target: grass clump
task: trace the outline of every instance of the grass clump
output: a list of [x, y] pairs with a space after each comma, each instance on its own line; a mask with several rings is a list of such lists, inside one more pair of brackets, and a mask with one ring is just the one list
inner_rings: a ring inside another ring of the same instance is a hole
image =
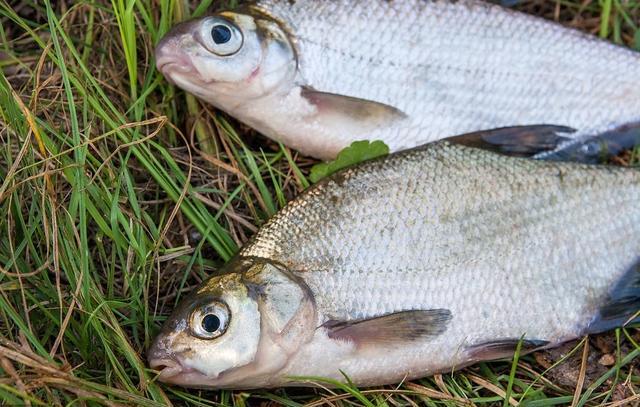
[[[292, 405], [515, 405], [521, 402], [527, 406], [621, 404], [635, 401], [639, 379], [634, 368], [638, 351], [636, 333], [623, 331], [569, 345], [564, 354], [550, 352], [520, 357], [511, 362], [482, 363], [462, 371], [385, 388], [362, 390], [343, 384], [336, 389], [229, 392], [190, 391], [160, 385], [145, 364], [144, 355], [154, 334], [179, 298], [232, 256], [264, 221], [309, 184], [306, 177], [314, 162], [268, 140], [170, 85], [154, 69], [153, 46], [175, 22], [217, 7], [236, 7], [235, 2], [193, 2], [191, 9], [180, 0], [0, 1], [0, 399], [7, 405], [234, 405], [277, 404]], [[520, 8], [638, 48], [640, 44], [637, 26], [640, 4], [634, 1], [528, 1]]]

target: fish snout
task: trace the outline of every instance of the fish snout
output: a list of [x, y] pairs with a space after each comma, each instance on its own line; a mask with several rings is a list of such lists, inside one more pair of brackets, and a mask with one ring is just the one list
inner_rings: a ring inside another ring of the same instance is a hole
[[147, 355], [148, 363], [150, 368], [159, 372], [158, 380], [165, 383], [186, 386], [208, 385], [217, 378], [207, 376], [196, 369], [188, 366], [181, 360], [180, 353], [174, 353], [167, 348], [163, 339], [155, 341], [149, 350]]
[[149, 358], [149, 365], [151, 368], [160, 372], [159, 376], [161, 380], [166, 380], [176, 376], [183, 372], [183, 367], [177, 360], [173, 359]]
[[176, 356], [174, 352], [172, 352], [166, 338], [158, 336], [149, 349], [147, 355], [148, 363], [151, 368], [160, 372], [159, 378], [164, 381], [180, 374], [185, 370], [182, 364]]
[[157, 68], [166, 78], [171, 79], [171, 73], [175, 72], [183, 74], [187, 74], [195, 72], [195, 68], [189, 55], [183, 49], [180, 44], [179, 38], [167, 35], [158, 43], [155, 49], [156, 65]]

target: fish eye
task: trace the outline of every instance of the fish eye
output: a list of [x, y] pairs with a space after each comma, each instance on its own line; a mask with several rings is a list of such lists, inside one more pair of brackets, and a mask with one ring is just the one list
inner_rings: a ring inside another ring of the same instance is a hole
[[237, 53], [241, 48], [243, 44], [243, 34], [237, 26], [231, 22], [221, 18], [215, 17], [211, 17], [205, 21], [202, 27], [202, 31], [200, 35], [202, 44], [211, 52], [219, 56], [228, 56]]
[[224, 334], [229, 323], [230, 315], [228, 308], [225, 304], [218, 302], [214, 302], [197, 308], [192, 313], [190, 323], [190, 328], [194, 335], [202, 339], [214, 339]]
[[211, 33], [213, 41], [217, 44], [222, 44], [226, 43], [230, 40], [232, 35], [231, 31], [228, 27], [224, 25], [219, 24], [212, 27]]

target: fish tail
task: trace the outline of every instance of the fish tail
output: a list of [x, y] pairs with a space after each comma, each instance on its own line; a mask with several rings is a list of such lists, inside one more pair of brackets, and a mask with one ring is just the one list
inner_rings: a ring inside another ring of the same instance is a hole
[[622, 151], [634, 148], [640, 145], [640, 123], [628, 124], [600, 134], [572, 140], [561, 145], [556, 150], [543, 152], [534, 157], [538, 159], [552, 161], [567, 161], [592, 164], [605, 162], [621, 153]]
[[604, 303], [599, 309], [597, 313], [588, 326], [585, 333], [591, 334], [598, 333], [632, 324], [640, 323], [640, 259], [633, 264], [633, 265], [614, 286], [606, 298]]

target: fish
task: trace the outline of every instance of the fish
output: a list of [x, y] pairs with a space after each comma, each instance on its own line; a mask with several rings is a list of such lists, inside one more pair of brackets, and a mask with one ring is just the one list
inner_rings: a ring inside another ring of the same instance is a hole
[[[510, 358], [519, 347], [522, 354], [633, 323], [640, 306], [640, 205], [640, 173], [637, 168], [530, 159], [490, 145], [495, 136], [504, 137], [504, 128], [441, 140], [352, 166], [325, 178], [301, 193], [261, 227], [234, 258], [185, 297], [168, 318], [147, 353], [150, 368], [157, 369], [159, 381], [187, 387], [226, 389], [244, 389], [320, 385], [315, 377], [344, 381], [346, 375], [353, 384], [364, 387], [402, 382], [438, 373], [447, 373], [480, 361]], [[509, 131], [547, 138], [549, 129], [534, 127]]]
[[640, 53], [541, 18], [478, 0], [344, 0], [326, 1], [304, 0], [262, 0], [233, 12], [229, 10], [179, 23], [162, 38], [155, 50], [157, 68], [170, 82], [232, 116], [266, 136], [312, 157], [328, 160], [356, 140], [383, 140], [394, 152], [460, 134], [503, 127], [543, 124], [569, 127], [577, 130], [568, 137], [582, 139], [640, 121]]

